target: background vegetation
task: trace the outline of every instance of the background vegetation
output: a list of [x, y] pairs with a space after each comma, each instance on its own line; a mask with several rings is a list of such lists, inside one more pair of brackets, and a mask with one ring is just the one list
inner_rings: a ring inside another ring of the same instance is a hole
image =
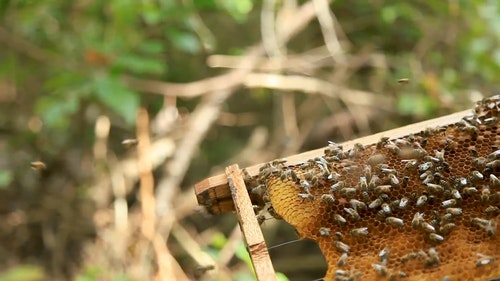
[[[287, 0], [116, 0], [104, 1], [88, 0], [18, 1], [2, 0], [0, 6], [0, 217], [0, 281], [13, 280], [253, 280], [252, 271], [234, 214], [211, 217], [198, 209], [193, 190], [194, 183], [222, 171], [224, 166], [236, 162], [242, 167], [324, 146], [329, 139], [337, 142], [471, 107], [473, 101], [493, 94], [500, 82], [500, 5], [498, 1], [475, 1]], [[322, 276], [326, 266], [316, 246], [307, 240], [270, 250], [273, 263], [282, 280], [311, 280]], [[268, 219], [262, 226], [268, 246], [295, 239], [294, 230], [283, 222]], [[138, 137], [139, 147], [125, 148], [120, 142]], [[32, 170], [29, 163], [39, 160], [46, 164], [46, 169]], [[203, 267], [214, 265], [215, 269], [204, 273]], [[397, 83], [401, 78], [409, 78], [409, 83]]]

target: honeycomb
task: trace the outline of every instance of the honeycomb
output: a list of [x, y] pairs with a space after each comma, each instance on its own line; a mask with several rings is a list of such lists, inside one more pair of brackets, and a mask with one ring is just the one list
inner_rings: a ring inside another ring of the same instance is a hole
[[431, 128], [399, 139], [383, 138], [376, 143], [366, 146], [359, 144], [348, 150], [330, 142], [323, 156], [295, 165], [286, 165], [286, 161], [275, 160], [262, 167], [257, 177], [247, 181], [253, 194], [260, 194], [266, 203], [266, 208], [274, 217], [283, 219], [296, 228], [300, 237], [317, 241], [329, 267], [324, 280], [500, 280], [500, 236], [497, 230], [500, 211], [500, 128], [498, 122], [500, 107], [500, 96], [494, 96], [477, 103], [471, 115], [465, 117], [459, 122], [443, 127]]

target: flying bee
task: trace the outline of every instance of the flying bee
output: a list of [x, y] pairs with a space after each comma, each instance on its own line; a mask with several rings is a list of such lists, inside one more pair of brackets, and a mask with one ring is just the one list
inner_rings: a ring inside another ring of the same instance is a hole
[[340, 241], [334, 241], [334, 246], [336, 247], [337, 251], [338, 251], [342, 253], [348, 253], [350, 249], [350, 247], [346, 244]]
[[313, 195], [309, 193], [299, 193], [298, 196], [303, 199], [311, 200], [311, 201], [315, 199], [314, 195]]
[[331, 191], [334, 192], [341, 190], [345, 186], [345, 182], [344, 181], [340, 181], [336, 183], [331, 186]]
[[360, 220], [360, 216], [358, 212], [355, 209], [351, 208], [344, 208], [344, 210], [347, 214], [348, 213], [352, 220], [356, 221]]
[[462, 209], [460, 208], [446, 208], [446, 213], [453, 214], [451, 215], [458, 216], [462, 214]]
[[436, 242], [440, 242], [444, 241], [444, 237], [438, 234], [434, 233], [430, 233], [429, 236], [430, 240]]
[[324, 237], [326, 237], [330, 235], [330, 233], [331, 229], [326, 227], [320, 227], [319, 230], [320, 235]]
[[126, 148], [132, 148], [137, 146], [139, 142], [137, 139], [126, 139], [121, 142], [121, 144]]
[[427, 202], [428, 198], [426, 195], [423, 195], [419, 197], [416, 204], [417, 207], [421, 207]]
[[362, 227], [360, 228], [356, 228], [351, 230], [351, 235], [355, 237], [367, 236], [368, 234], [368, 228], [366, 227]]
[[345, 218], [338, 214], [334, 214], [334, 220], [338, 222], [337, 223], [341, 224], [345, 224], [347, 222]]
[[345, 265], [347, 261], [348, 256], [347, 252], [345, 252], [341, 254], [337, 263], [338, 266], [341, 267]]
[[35, 162], [31, 162], [30, 165], [33, 170], [45, 170], [47, 168], [45, 163], [40, 161], [33, 161]]
[[335, 202], [335, 197], [334, 199], [333, 195], [329, 194], [322, 194], [321, 199], [323, 202], [331, 204]]
[[386, 220], [386, 222], [393, 226], [402, 227], [404, 224], [403, 220], [399, 218], [393, 217], [387, 217]]
[[372, 266], [375, 270], [377, 272], [383, 277], [385, 277], [387, 274], [387, 269], [385, 265], [378, 264], [374, 263], [371, 264]]
[[397, 80], [398, 84], [402, 84], [404, 85], [409, 83], [411, 81], [407, 78], [402, 78]]

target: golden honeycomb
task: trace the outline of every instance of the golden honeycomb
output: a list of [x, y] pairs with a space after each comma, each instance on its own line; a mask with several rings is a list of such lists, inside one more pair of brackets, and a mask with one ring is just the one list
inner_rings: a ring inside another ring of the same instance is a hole
[[398, 139], [384, 138], [377, 143], [366, 146], [358, 144], [348, 151], [331, 142], [325, 150], [324, 155], [300, 164], [287, 166], [286, 162], [277, 160], [269, 163], [262, 168], [253, 182], [253, 194], [260, 191], [270, 213], [277, 218], [282, 218], [296, 228], [301, 238], [307, 238], [318, 242], [329, 266], [324, 280], [500, 280], [500, 235], [497, 230], [500, 211], [500, 127], [498, 122], [500, 107], [500, 96], [495, 96], [478, 102], [472, 114], [463, 118], [460, 122], [444, 127], [430, 128], [424, 131]]

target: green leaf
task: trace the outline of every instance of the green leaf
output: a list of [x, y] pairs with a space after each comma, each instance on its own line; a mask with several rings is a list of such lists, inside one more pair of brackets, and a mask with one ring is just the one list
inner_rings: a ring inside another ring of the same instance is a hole
[[70, 116], [78, 110], [79, 106], [79, 101], [77, 98], [69, 96], [64, 97], [52, 96], [46, 96], [39, 98], [36, 104], [35, 109], [37, 113], [41, 115], [42, 120], [47, 127], [57, 129], [66, 129], [69, 125], [71, 121]]
[[424, 95], [420, 95], [408, 93], [403, 93], [399, 95], [398, 104], [398, 110], [401, 114], [412, 115], [424, 116], [428, 116], [432, 113], [436, 106], [430, 97]]
[[0, 275], [0, 281], [17, 281], [21, 280], [26, 281], [33, 281], [44, 280], [46, 277], [42, 267], [31, 265], [20, 265], [3, 272]]
[[139, 106], [139, 95], [135, 92], [125, 87], [117, 78], [109, 76], [100, 76], [95, 79], [95, 91], [97, 98], [115, 112], [124, 118], [128, 124], [133, 125], [135, 120], [136, 112]]
[[289, 280], [286, 275], [280, 272], [277, 272], [276, 275], [277, 281], [289, 281]]
[[218, 232], [212, 238], [211, 244], [214, 248], [221, 249], [223, 248], [227, 241], [227, 238], [222, 233]]
[[165, 52], [165, 48], [164, 44], [160, 41], [154, 40], [148, 40], [143, 42], [138, 46], [138, 50], [147, 54], [156, 55]]
[[114, 62], [113, 66], [118, 69], [123, 70], [127, 70], [139, 74], [163, 74], [165, 70], [165, 63], [161, 60], [130, 54], [126, 55], [122, 55], [118, 57]]
[[12, 171], [8, 170], [0, 170], [0, 190], [5, 188], [11, 183], [13, 179], [13, 175]]
[[159, 23], [162, 19], [162, 16], [161, 11], [154, 1], [143, 1], [142, 14], [142, 16], [145, 22], [150, 25], [154, 25]]
[[221, 0], [217, 1], [219, 5], [229, 13], [235, 20], [239, 22], [243, 22], [247, 19], [248, 15], [252, 10], [253, 8], [253, 4], [252, 0], [240, 0], [236, 1], [232, 0]]
[[185, 32], [177, 30], [169, 29], [167, 32], [167, 36], [171, 39], [174, 46], [180, 50], [181, 50], [188, 53], [194, 54], [200, 52], [201, 48], [200, 42], [196, 36], [190, 33]]

